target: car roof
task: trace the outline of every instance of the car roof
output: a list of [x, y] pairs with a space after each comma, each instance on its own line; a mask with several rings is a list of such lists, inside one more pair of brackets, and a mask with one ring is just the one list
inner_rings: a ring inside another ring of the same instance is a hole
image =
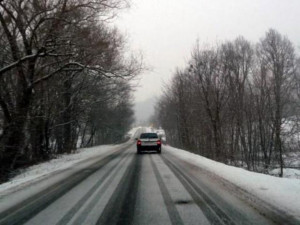
[[142, 133], [140, 134], [140, 138], [158, 138], [158, 134], [154, 132], [148, 132], [146, 133]]

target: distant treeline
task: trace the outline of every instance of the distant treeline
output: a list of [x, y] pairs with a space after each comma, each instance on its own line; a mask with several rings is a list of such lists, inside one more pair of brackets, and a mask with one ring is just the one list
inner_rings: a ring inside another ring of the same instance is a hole
[[243, 166], [250, 170], [265, 172], [272, 166], [281, 167], [281, 177], [283, 172], [284, 163], [283, 154], [288, 151], [299, 150], [299, 141], [297, 137], [299, 133], [300, 95], [300, 61], [290, 40], [271, 28], [257, 44], [252, 44], [243, 37], [212, 47], [200, 47], [198, 43], [192, 51], [192, 56], [186, 68], [177, 70], [170, 84], [165, 87], [164, 92], [158, 103], [155, 118], [157, 123], [163, 127], [167, 134], [167, 139], [170, 144], [228, 164]]
[[82, 147], [105, 143], [113, 143], [121, 141], [133, 121], [132, 99], [131, 94], [132, 88], [129, 81], [139, 73], [141, 69], [140, 60], [128, 54], [123, 37], [109, 22], [119, 10], [128, 6], [126, 0], [74, 0], [8, 1], [0, 1], [0, 152], [0, 182], [7, 179], [11, 171], [26, 166], [48, 159], [59, 153], [69, 153], [78, 146]]

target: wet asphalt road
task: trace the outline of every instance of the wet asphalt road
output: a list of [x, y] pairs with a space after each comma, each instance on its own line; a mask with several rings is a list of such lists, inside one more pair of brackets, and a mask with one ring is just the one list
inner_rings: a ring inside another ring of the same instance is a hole
[[162, 149], [162, 154], [151, 153], [137, 154], [134, 144], [128, 147], [120, 150], [99, 160], [99, 161], [64, 180], [51, 186], [4, 213], [0, 213], [0, 224], [34, 224], [38, 225], [89, 224], [135, 224], [139, 225], [198, 224], [275, 224], [263, 215], [230, 192], [225, 190], [223, 186], [203, 171], [190, 165], [176, 158]]

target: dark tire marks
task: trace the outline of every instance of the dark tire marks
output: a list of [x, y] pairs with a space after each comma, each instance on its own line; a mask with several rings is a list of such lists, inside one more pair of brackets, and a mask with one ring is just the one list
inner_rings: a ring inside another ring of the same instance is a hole
[[[90, 197], [98, 188], [110, 175], [113, 171], [114, 170], [108, 170], [99, 180], [96, 184], [94, 184], [92, 188], [74, 205], [57, 224], [58, 225], [62, 225], [67, 224], [83, 205], [88, 201]], [[128, 153], [124, 153], [120, 160], [113, 166], [117, 167], [115, 171], [104, 186], [101, 189], [98, 193], [93, 200], [84, 211], [82, 217], [80, 217], [80, 221], [75, 221], [82, 225], [86, 215], [88, 215], [88, 211], [94, 207], [103, 192], [106, 190], [113, 179], [119, 168], [119, 165], [124, 158], [128, 156]]]
[[190, 194], [193, 199], [195, 202], [203, 212], [211, 224], [216, 224], [235, 225], [235, 223], [208, 197], [198, 186], [190, 177], [183, 172], [172, 162], [165, 157], [163, 156], [162, 158], [165, 163], [175, 175], [183, 185]]
[[[117, 168], [116, 169], [114, 173], [113, 173], [102, 188], [101, 188], [93, 199], [83, 211], [79, 217], [73, 224], [80, 225], [84, 224], [85, 219], [88, 217], [90, 210], [91, 210], [95, 207], [99, 200], [103, 195], [104, 192], [109, 188], [115, 177], [121, 168], [123, 166], [121, 166]], [[123, 164], [122, 162], [122, 165], [127, 164], [126, 163], [126, 162]]]
[[117, 157], [125, 151], [122, 149], [110, 155], [109, 155], [90, 166], [90, 167], [79, 172], [70, 177], [70, 178], [55, 184], [51, 186], [37, 194], [29, 198], [25, 201], [5, 211], [0, 214], [0, 225], [16, 225], [23, 224], [30, 219], [40, 212], [49, 205], [76, 186], [78, 184], [83, 181], [88, 177], [111, 161], [113, 159]]
[[97, 222], [98, 225], [102, 224], [111, 225], [115, 225], [132, 224], [134, 215], [135, 208], [138, 189], [139, 176], [141, 171], [141, 164], [142, 156], [134, 154], [130, 165], [127, 168], [124, 175], [119, 183], [117, 187], [103, 211]]
[[179, 214], [175, 204], [172, 199], [164, 182], [153, 160], [152, 155], [151, 158], [151, 162], [154, 172], [155, 175], [164, 200], [165, 205], [167, 209], [171, 223], [174, 225], [182, 225], [184, 224]]

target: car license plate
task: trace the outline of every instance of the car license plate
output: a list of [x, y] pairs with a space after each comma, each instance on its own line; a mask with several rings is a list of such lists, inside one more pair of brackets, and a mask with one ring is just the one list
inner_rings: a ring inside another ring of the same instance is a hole
[[142, 142], [142, 146], [155, 146], [156, 144], [156, 142]]

